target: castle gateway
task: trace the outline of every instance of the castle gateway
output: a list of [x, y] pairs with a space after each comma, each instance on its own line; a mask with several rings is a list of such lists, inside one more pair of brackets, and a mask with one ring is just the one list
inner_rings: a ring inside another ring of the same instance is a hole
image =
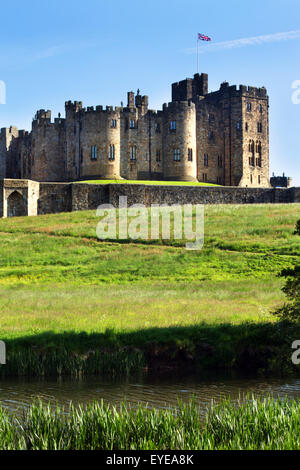
[[43, 110], [37, 112], [32, 124], [32, 132], [21, 131], [14, 127], [0, 129], [0, 179], [6, 178], [29, 179], [42, 182], [63, 182], [102, 178], [109, 179], [195, 181], [231, 186], [252, 187], [269, 187], [269, 102], [266, 89], [242, 86], [229, 86], [228, 82], [222, 83], [218, 91], [208, 93], [208, 75], [196, 74], [193, 79], [189, 78], [172, 85], [172, 102], [163, 105], [161, 112], [148, 109], [148, 97], [129, 92], [127, 107], [94, 107], [83, 108], [81, 102], [65, 102], [65, 118], [58, 117], [51, 123], [51, 112]]

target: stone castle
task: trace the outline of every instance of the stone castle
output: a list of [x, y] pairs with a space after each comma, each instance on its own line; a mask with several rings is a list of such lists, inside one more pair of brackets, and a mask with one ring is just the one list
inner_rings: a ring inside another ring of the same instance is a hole
[[196, 74], [193, 79], [189, 78], [172, 85], [172, 102], [163, 105], [162, 111], [149, 110], [147, 97], [129, 91], [127, 106], [102, 108], [102, 106], [83, 108], [82, 102], [65, 102], [65, 119], [60, 116], [51, 121], [51, 111], [39, 110], [33, 120], [31, 133], [13, 127], [0, 129], [0, 178], [27, 179], [39, 182], [66, 182], [99, 178], [108, 179], [197, 181], [229, 186], [270, 188], [269, 169], [269, 101], [266, 89], [243, 86], [231, 86], [226, 82], [222, 83], [218, 91], [208, 93], [208, 74]]

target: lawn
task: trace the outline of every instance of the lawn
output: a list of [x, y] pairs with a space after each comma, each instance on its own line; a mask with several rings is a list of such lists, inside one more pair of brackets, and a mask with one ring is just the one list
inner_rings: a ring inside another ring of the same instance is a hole
[[123, 179], [117, 180], [112, 180], [98, 179], [96, 180], [91, 180], [81, 181], [78, 183], [100, 184], [137, 184], [142, 185], [140, 184], [149, 185], [164, 185], [187, 186], [220, 186], [218, 185], [209, 183], [197, 182], [189, 182], [169, 181], [165, 181], [143, 180], [127, 180]]

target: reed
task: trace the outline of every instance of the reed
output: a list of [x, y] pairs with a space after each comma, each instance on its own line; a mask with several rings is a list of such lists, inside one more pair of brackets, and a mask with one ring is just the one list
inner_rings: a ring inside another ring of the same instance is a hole
[[27, 348], [18, 351], [14, 351], [9, 354], [9, 359], [5, 366], [0, 366], [0, 375], [5, 376], [70, 376], [76, 377], [84, 375], [109, 375], [110, 377], [119, 376], [128, 376], [137, 370], [142, 368], [144, 364], [144, 357], [141, 351], [136, 351], [123, 350], [115, 351], [93, 351], [83, 354], [76, 353], [65, 349], [59, 350], [51, 350], [44, 352], [32, 350]]
[[119, 408], [107, 404], [94, 402], [84, 407], [70, 405], [69, 409], [54, 408], [40, 401], [33, 404], [19, 417], [11, 416], [0, 408], [0, 447], [3, 451], [7, 449], [26, 450], [300, 450], [300, 401], [276, 400], [272, 398], [258, 399], [248, 396], [235, 403], [225, 400], [221, 404], [212, 406], [204, 419], [202, 410], [193, 399], [187, 404], [178, 403], [178, 409], [147, 409], [140, 406], [136, 409], [129, 409], [124, 402]]

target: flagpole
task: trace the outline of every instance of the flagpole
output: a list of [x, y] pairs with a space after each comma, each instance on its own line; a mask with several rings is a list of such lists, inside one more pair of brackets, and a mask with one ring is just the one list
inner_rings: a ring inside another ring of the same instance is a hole
[[197, 75], [199, 72], [199, 37], [197, 33]]

